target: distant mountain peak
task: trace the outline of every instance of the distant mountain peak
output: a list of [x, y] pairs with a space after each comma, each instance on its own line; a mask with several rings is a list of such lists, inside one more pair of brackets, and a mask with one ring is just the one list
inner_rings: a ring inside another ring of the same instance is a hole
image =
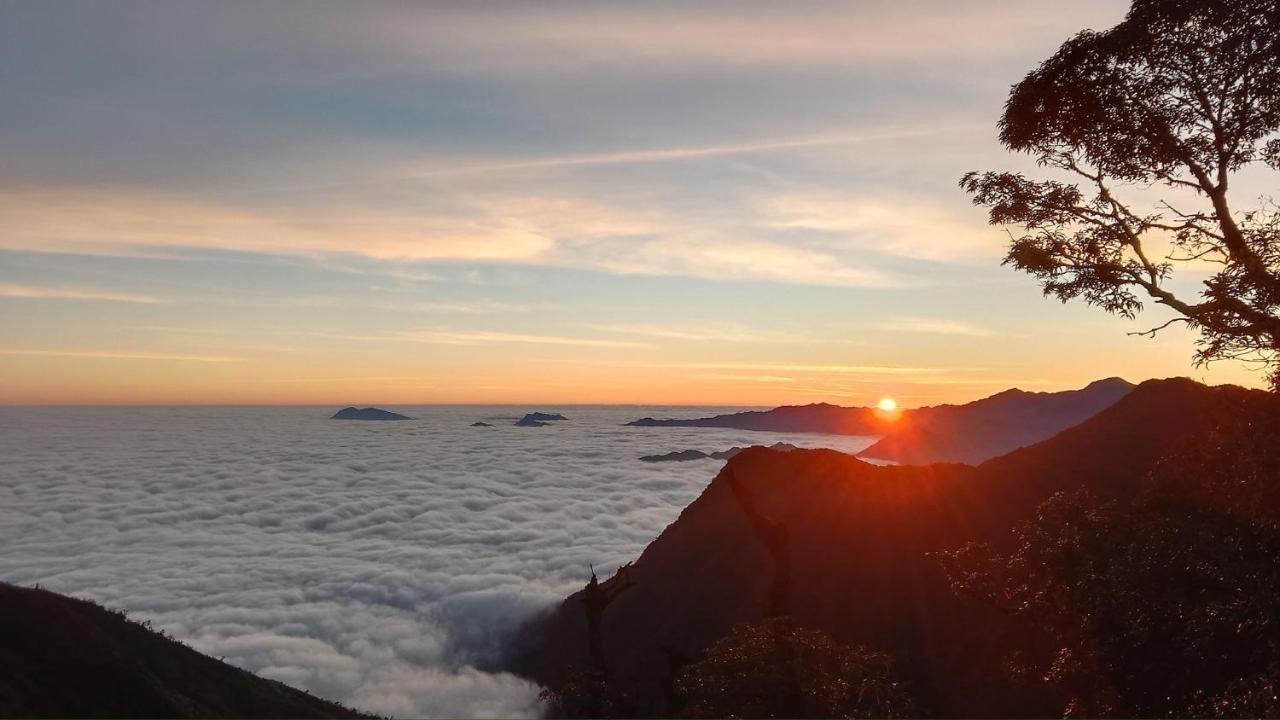
[[407, 420], [412, 419], [407, 416], [394, 412], [372, 407], [360, 408], [350, 406], [340, 410], [331, 417], [331, 419], [338, 420], [390, 421]]
[[1079, 390], [1055, 392], [1034, 392], [1013, 388], [964, 404], [904, 409], [891, 419], [873, 408], [837, 406], [826, 402], [784, 406], [765, 411], [746, 411], [707, 418], [683, 419], [643, 418], [627, 424], [642, 427], [722, 427], [751, 430], [881, 436], [880, 440], [860, 454], [864, 456], [907, 463], [957, 462], [976, 463], [1049, 437], [1092, 416], [1130, 391], [1133, 385], [1117, 377], [1100, 379]]
[[1130, 388], [1137, 387], [1134, 384], [1118, 376], [1114, 376], [1093, 381], [1084, 388], [1085, 390], [1109, 387], [1126, 387]]

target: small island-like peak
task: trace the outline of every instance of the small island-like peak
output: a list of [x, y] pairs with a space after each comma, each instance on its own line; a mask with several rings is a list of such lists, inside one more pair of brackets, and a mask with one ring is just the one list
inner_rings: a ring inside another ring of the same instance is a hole
[[540, 412], [532, 412], [527, 414], [518, 421], [514, 423], [515, 426], [524, 427], [540, 427], [545, 426], [552, 422], [567, 420], [565, 416], [558, 414], [552, 414]]
[[330, 419], [339, 420], [393, 421], [412, 419], [407, 416], [397, 413], [377, 408], [357, 408], [353, 406], [344, 408], [333, 415]]

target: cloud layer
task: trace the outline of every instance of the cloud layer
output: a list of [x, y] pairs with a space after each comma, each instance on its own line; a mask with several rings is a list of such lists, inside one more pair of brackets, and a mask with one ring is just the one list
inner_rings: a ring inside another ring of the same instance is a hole
[[[328, 421], [328, 408], [9, 408], [0, 410], [0, 544], [0, 579], [98, 599], [152, 622], [198, 649], [255, 672], [382, 714], [443, 716], [505, 716], [537, 713], [537, 688], [511, 675], [489, 673], [505, 635], [530, 613], [582, 585], [589, 562], [606, 571], [632, 558], [696, 496], [715, 471], [716, 463], [648, 464], [636, 458], [683, 447], [719, 448], [777, 441], [781, 436], [717, 430], [623, 428], [619, 423], [642, 416], [701, 412], [684, 408], [561, 408], [571, 419], [553, 428], [514, 428], [509, 423], [529, 408], [406, 408], [416, 422], [362, 424]], [[867, 443], [858, 439], [804, 436], [792, 443], [857, 450]], [[470, 428], [476, 419], [490, 419], [497, 428]]]

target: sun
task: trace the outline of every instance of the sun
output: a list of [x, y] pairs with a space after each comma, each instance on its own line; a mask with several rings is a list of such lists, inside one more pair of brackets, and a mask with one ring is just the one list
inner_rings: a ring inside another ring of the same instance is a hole
[[883, 397], [877, 404], [878, 409], [885, 412], [892, 412], [896, 410], [898, 406], [895, 400], [890, 397]]

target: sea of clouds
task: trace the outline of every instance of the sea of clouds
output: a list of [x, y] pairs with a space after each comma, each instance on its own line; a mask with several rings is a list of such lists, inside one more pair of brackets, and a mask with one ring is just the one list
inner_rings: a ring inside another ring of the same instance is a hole
[[[394, 716], [524, 716], [538, 714], [537, 686], [509, 674], [489, 672], [508, 633], [532, 613], [583, 586], [590, 562], [605, 574], [636, 556], [708, 483], [724, 462], [644, 463], [639, 456], [691, 448], [709, 451], [778, 441], [855, 452], [870, 444], [870, 438], [762, 433], [719, 429], [623, 427], [622, 422], [645, 416], [701, 417], [720, 408], [594, 407], [396, 407], [417, 419], [404, 422], [330, 421], [333, 408], [0, 408], [0, 580], [91, 598], [153, 624], [208, 655], [364, 710]], [[570, 419], [545, 428], [513, 428], [514, 419], [531, 410], [563, 411]], [[469, 427], [476, 419], [493, 422], [494, 428]]]

